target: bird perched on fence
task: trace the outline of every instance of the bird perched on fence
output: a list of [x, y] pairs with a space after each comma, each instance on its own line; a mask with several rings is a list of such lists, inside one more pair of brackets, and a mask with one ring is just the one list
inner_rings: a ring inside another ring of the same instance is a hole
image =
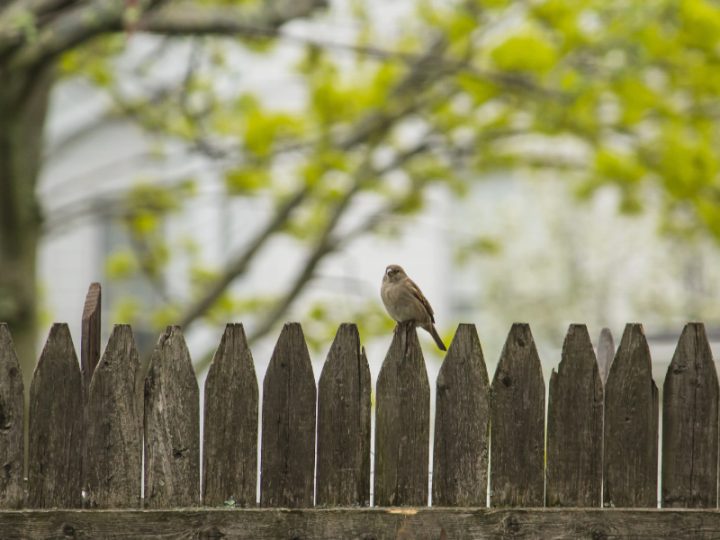
[[434, 313], [432, 307], [419, 288], [407, 275], [401, 266], [393, 264], [386, 267], [381, 288], [381, 297], [386, 308], [391, 317], [398, 323], [413, 321], [431, 335], [440, 350], [445, 352], [446, 348], [435, 327]]

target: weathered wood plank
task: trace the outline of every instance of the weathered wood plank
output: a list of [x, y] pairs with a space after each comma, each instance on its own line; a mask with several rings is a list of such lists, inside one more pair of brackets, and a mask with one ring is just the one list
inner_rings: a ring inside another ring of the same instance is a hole
[[371, 379], [368, 363], [360, 344], [359, 334], [356, 325], [345, 323], [338, 330], [321, 373], [318, 391], [318, 422], [316, 504], [320, 506], [368, 506], [370, 501], [370, 439], [371, 405], [370, 401]]
[[258, 384], [252, 355], [248, 345], [242, 324], [228, 324], [209, 369], [205, 384], [203, 455], [203, 504], [207, 506], [221, 505], [226, 501], [232, 500], [237, 507], [256, 506], [258, 422]]
[[650, 352], [641, 324], [627, 324], [609, 374], [605, 390], [604, 441], [604, 505], [612, 507], [655, 507], [657, 503], [658, 447], [658, 392], [652, 377]]
[[199, 462], [199, 389], [187, 347], [180, 328], [171, 325], [159, 339], [151, 358], [144, 389], [144, 445], [145, 453], [144, 472], [145, 482], [144, 499], [146, 507], [155, 508], [197, 505], [200, 501]]
[[101, 343], [101, 287], [99, 283], [93, 282], [89, 287], [85, 300], [81, 324], [81, 368], [83, 380], [84, 398], [87, 399], [87, 395], [94, 371], [100, 359]]
[[24, 436], [23, 431], [24, 419], [24, 385], [19, 363], [8, 326], [4, 323], [0, 323], [0, 465], [2, 469], [0, 475], [0, 508], [21, 508], [24, 500]]
[[601, 506], [603, 414], [603, 385], [588, 331], [586, 326], [573, 324], [569, 328], [564, 342], [558, 371], [553, 370], [550, 381], [548, 413], [546, 506], [595, 507]]
[[0, 511], [0, 529], [7, 538], [39, 539], [54, 538], [78, 538], [118, 540], [153, 540], [157, 538], [189, 539], [206, 539], [229, 538], [240, 540], [308, 539], [319, 540], [358, 539], [392, 540], [439, 540], [530, 539], [549, 538], [561, 540], [626, 538], [656, 540], [714, 540], [720, 537], [720, 512], [704, 510], [634, 509], [550, 509], [414, 508], [405, 510], [376, 508], [354, 509], [191, 509], [166, 510], [26, 511]]
[[140, 375], [140, 363], [133, 336], [132, 330], [129, 325], [115, 325], [102, 358], [96, 368], [89, 388], [87, 408], [84, 457], [88, 503], [91, 508], [113, 508], [140, 507], [142, 468], [142, 379]]
[[474, 324], [460, 324], [441, 367], [436, 383], [436, 409], [433, 459], [432, 502], [433, 506], [485, 506], [487, 495], [487, 477], [489, 433], [489, 380], [480, 342]]
[[597, 361], [599, 368], [600, 374], [602, 378], [603, 384], [606, 384], [608, 376], [615, 354], [615, 349], [614, 340], [611, 331], [607, 328], [603, 328], [600, 334], [597, 347]]
[[34, 373], [30, 389], [28, 480], [28, 506], [32, 508], [49, 508], [53, 507], [72, 508], [81, 507], [82, 459], [82, 426], [83, 404], [81, 371], [67, 324], [53, 324]]
[[510, 331], [502, 352], [491, 386], [491, 506], [543, 506], [544, 500], [545, 389], [541, 365], [529, 325], [515, 322]]
[[276, 507], [309, 507], [313, 506], [315, 454], [316, 404], [317, 391], [308, 349], [299, 323], [287, 323], [283, 328], [269, 363], [263, 384], [261, 465], [261, 505]]
[[375, 468], [374, 499], [376, 506], [411, 506], [426, 505], [428, 501], [430, 390], [424, 361], [414, 324], [411, 320], [396, 326], [391, 344], [379, 374], [376, 385]]
[[700, 507], [713, 508], [717, 505], [718, 407], [718, 379], [704, 325], [700, 323], [689, 323], [684, 328], [664, 381], [663, 402], [662, 501], [663, 507]]

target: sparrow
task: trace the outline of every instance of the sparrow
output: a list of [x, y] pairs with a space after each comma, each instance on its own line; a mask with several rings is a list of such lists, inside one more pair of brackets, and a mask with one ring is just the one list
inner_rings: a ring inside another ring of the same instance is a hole
[[398, 323], [413, 321], [431, 335], [440, 350], [446, 351], [446, 347], [436, 330], [433, 309], [419, 288], [407, 275], [401, 266], [393, 264], [386, 267], [381, 288], [381, 296], [384, 304], [390, 316]]

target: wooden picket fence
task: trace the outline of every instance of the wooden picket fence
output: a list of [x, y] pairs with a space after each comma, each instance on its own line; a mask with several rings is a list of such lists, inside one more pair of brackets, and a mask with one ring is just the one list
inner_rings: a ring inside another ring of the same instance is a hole
[[[536, 347], [528, 324], [512, 325], [493, 379], [489, 379], [475, 326], [460, 324], [438, 374], [432, 460], [432, 494], [428, 487], [430, 459], [430, 388], [421, 348], [413, 325], [398, 325], [378, 378], [375, 393], [374, 476], [371, 472], [371, 377], [355, 325], [341, 324], [316, 385], [309, 354], [299, 323], [284, 326], [264, 377], [260, 431], [257, 376], [241, 324], [228, 324], [204, 384], [204, 436], [200, 439], [199, 387], [180, 327], [168, 327], [157, 343], [147, 373], [142, 373], [130, 326], [116, 325], [100, 358], [98, 299], [90, 296], [83, 322], [82, 360], [78, 362], [67, 325], [54, 324], [41, 354], [30, 387], [28, 478], [23, 478], [23, 381], [7, 325], [0, 327], [0, 538], [197, 538], [298, 539], [387, 538], [720, 538], [718, 503], [718, 379], [703, 324], [690, 322], [684, 329], [664, 382], [660, 476], [658, 472], [659, 401], [647, 342], [640, 324], [627, 325], [605, 383], [585, 325], [570, 326], [559, 365], [550, 378], [546, 430], [545, 386]], [[260, 476], [259, 506], [256, 501], [258, 468]], [[658, 475], [662, 485], [658, 508]]]

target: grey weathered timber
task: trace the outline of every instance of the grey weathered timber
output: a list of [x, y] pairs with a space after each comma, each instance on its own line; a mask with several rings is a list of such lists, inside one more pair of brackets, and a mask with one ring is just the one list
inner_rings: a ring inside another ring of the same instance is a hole
[[671, 363], [667, 369], [663, 390], [662, 507], [701, 507], [714, 508], [717, 502], [718, 410], [718, 379], [710, 348], [703, 323], [689, 323], [684, 328]]
[[604, 481], [603, 500], [606, 507], [655, 507], [657, 503], [658, 427], [658, 391], [652, 378], [650, 352], [641, 324], [627, 324], [610, 371], [605, 389], [604, 444]]
[[541, 365], [531, 332], [528, 324], [514, 323], [505, 344], [492, 382], [491, 417], [491, 470], [490, 475], [491, 491], [490, 498], [492, 506], [543, 506], [544, 498], [545, 389]]
[[257, 474], [258, 405], [258, 384], [253, 361], [242, 324], [228, 324], [209, 369], [205, 385], [203, 452], [203, 504], [207, 506], [221, 505], [226, 501], [233, 501], [234, 505], [244, 507], [256, 505]]
[[396, 325], [391, 345], [385, 358], [376, 383], [376, 409], [374, 502], [378, 506], [410, 506], [427, 505], [428, 498], [429, 450], [429, 424], [430, 390], [424, 360], [413, 321]]
[[84, 462], [88, 503], [90, 508], [111, 508], [140, 507], [142, 468], [142, 379], [140, 375], [140, 365], [132, 331], [129, 325], [115, 325], [101, 360], [94, 371], [88, 394], [86, 421]]
[[0, 479], [0, 508], [21, 508], [24, 498], [24, 450], [23, 421], [24, 415], [23, 392], [23, 381], [19, 363], [8, 326], [4, 323], [0, 323]]
[[432, 504], [436, 506], [486, 506], [487, 482], [489, 420], [489, 380], [480, 342], [474, 324], [460, 324], [441, 367], [436, 383], [436, 408], [433, 465]]
[[199, 390], [188, 350], [180, 328], [171, 325], [160, 338], [152, 354], [144, 389], [144, 445], [145, 453], [144, 472], [145, 484], [144, 497], [146, 508], [160, 508], [197, 505], [200, 501], [199, 462]]
[[317, 506], [349, 506], [353, 505], [368, 506], [370, 501], [370, 452], [371, 378], [368, 363], [360, 344], [357, 325], [345, 323], [340, 325], [321, 373], [318, 391], [318, 420], [316, 502]]
[[7, 538], [39, 539], [56, 538], [77, 538], [119, 540], [153, 540], [158, 538], [264, 540], [292, 539], [333, 540], [344, 539], [407, 540], [429, 540], [542, 539], [575, 540], [580, 539], [715, 540], [720, 537], [720, 512], [704, 510], [614, 509], [532, 509], [440, 508], [290, 509], [191, 509], [166, 510], [26, 511], [0, 511], [0, 529]]
[[300, 323], [286, 323], [273, 352], [263, 383], [261, 466], [261, 505], [275, 507], [309, 507], [313, 505], [315, 457], [316, 401], [317, 391], [308, 350]]
[[83, 380], [84, 392], [84, 397], [87, 398], [87, 394], [92, 378], [93, 373], [100, 359], [101, 341], [101, 287], [99, 283], [93, 282], [89, 287], [85, 300], [81, 324], [81, 368]]
[[572, 324], [569, 329], [564, 342], [558, 371], [553, 370], [550, 380], [548, 412], [546, 506], [587, 507], [597, 507], [601, 506], [603, 413], [603, 385], [588, 331], [585, 325]]
[[615, 354], [614, 340], [611, 331], [607, 328], [603, 328], [600, 334], [597, 347], [597, 361], [601, 377], [604, 385], [607, 381], [608, 376]]
[[28, 506], [32, 508], [75, 508], [81, 506], [81, 486], [82, 426], [83, 404], [81, 371], [67, 324], [53, 324], [35, 370], [30, 389], [28, 480]]

